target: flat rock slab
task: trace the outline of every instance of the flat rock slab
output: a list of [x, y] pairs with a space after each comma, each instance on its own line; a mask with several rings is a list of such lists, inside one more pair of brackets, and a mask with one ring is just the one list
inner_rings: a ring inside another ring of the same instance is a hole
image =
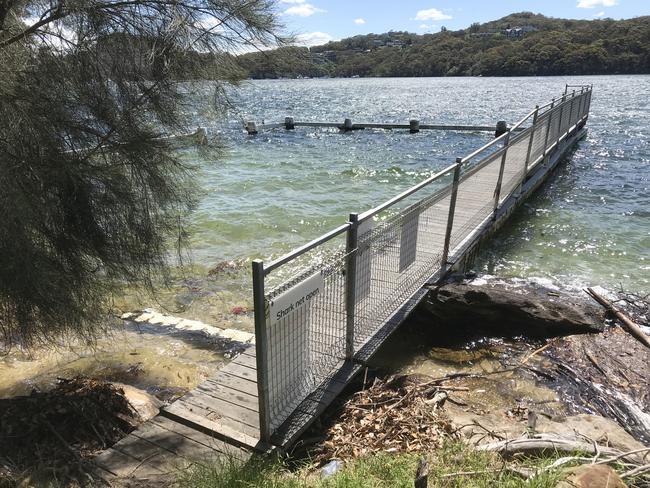
[[627, 486], [613, 469], [606, 465], [582, 465], [565, 470], [566, 478], [556, 485], [556, 488], [626, 488]]
[[481, 336], [545, 338], [578, 334], [602, 332], [603, 328], [601, 316], [596, 309], [584, 303], [579, 303], [567, 297], [561, 297], [554, 293], [552, 298], [545, 296], [534, 289], [519, 288], [515, 290], [494, 284], [477, 286], [465, 284], [453, 283], [430, 289], [419, 310], [422, 315], [430, 317], [434, 323], [466, 329], [473, 336]]

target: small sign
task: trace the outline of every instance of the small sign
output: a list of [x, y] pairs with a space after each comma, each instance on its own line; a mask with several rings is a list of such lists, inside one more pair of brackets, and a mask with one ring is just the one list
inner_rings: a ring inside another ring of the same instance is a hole
[[311, 301], [323, 291], [324, 285], [323, 273], [319, 271], [305, 280], [289, 289], [277, 297], [269, 303], [269, 315], [271, 323], [275, 323], [301, 309], [308, 307]]
[[420, 215], [419, 211], [411, 211], [404, 219], [401, 227], [400, 248], [399, 273], [403, 272], [405, 270], [415, 261], [417, 253], [417, 244], [419, 220]]
[[374, 222], [373, 218], [368, 218], [358, 224], [357, 231], [357, 235], [359, 240], [365, 240], [370, 237], [369, 232], [373, 230], [374, 226]]
[[357, 304], [367, 297], [370, 291], [372, 279], [372, 252], [370, 239], [375, 222], [371, 217], [359, 224], [357, 232], [358, 238], [358, 247], [356, 263], [356, 273], [355, 300]]

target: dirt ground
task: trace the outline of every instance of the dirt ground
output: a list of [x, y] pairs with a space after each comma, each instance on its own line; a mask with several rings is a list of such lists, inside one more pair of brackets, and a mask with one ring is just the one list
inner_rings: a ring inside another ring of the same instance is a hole
[[34, 392], [28, 396], [0, 399], [0, 487], [19, 486], [37, 486], [52, 479], [73, 486], [91, 481], [88, 474], [93, 471], [89, 461], [95, 453], [110, 446], [136, 427], [140, 422], [139, 416], [126, 399], [123, 390], [109, 383], [82, 377], [67, 380], [61, 379], [55, 388], [46, 392]]

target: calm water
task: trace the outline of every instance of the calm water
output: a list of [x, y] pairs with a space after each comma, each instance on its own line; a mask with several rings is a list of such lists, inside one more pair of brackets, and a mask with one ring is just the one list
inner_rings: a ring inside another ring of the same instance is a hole
[[[580, 142], [574, 155], [494, 240], [477, 265], [481, 271], [502, 276], [542, 277], [562, 286], [600, 285], [611, 288], [620, 285], [638, 291], [647, 290], [650, 276], [650, 200], [648, 164], [650, 160], [650, 76], [606, 76], [598, 77], [288, 80], [250, 82], [231, 95], [234, 107], [219, 127], [202, 107], [208, 97], [197, 102], [196, 125], [212, 126], [226, 146], [225, 154], [215, 161], [200, 160], [190, 151], [186, 157], [199, 161], [204, 194], [193, 224], [194, 261], [208, 267], [225, 260], [275, 257], [345, 221], [349, 212], [366, 210], [433, 173], [490, 139], [490, 134], [424, 131], [414, 136], [402, 131], [359, 131], [345, 135], [331, 130], [300, 128], [293, 132], [274, 130], [249, 138], [240, 128], [243, 120], [282, 122], [287, 114], [301, 121], [342, 121], [346, 116], [356, 121], [401, 122], [415, 117], [424, 122], [492, 125], [500, 118], [512, 123], [539, 103], [545, 103], [562, 91], [565, 83], [594, 83], [588, 138]], [[246, 288], [246, 272], [236, 280], [238, 288]]]

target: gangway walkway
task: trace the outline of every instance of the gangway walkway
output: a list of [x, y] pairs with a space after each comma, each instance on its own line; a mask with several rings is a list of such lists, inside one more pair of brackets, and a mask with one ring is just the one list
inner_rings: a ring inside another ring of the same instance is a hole
[[[220, 457], [233, 448], [239, 458], [246, 459], [252, 451], [266, 451], [289, 446], [327, 408], [389, 335], [401, 324], [426, 293], [424, 285], [439, 282], [452, 270], [458, 268], [473, 255], [479, 244], [506, 220], [516, 206], [526, 199], [584, 134], [592, 95], [592, 86], [581, 86], [551, 103], [536, 107], [505, 133], [427, 179], [369, 211], [350, 215], [347, 222], [271, 263], [253, 261], [253, 287], [255, 315], [255, 343], [203, 384], [166, 408], [157, 417], [100, 457], [97, 464], [115, 475], [116, 467], [130, 459], [131, 467], [159, 469], [137, 458], [133, 444], [142, 443], [163, 458], [185, 452], [209, 452]], [[187, 443], [175, 448], [168, 436], [176, 432]]]

